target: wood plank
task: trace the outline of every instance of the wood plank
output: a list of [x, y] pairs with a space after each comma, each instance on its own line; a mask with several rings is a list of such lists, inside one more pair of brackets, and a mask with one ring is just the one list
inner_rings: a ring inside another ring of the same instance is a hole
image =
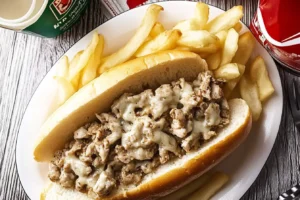
[[[2, 29], [0, 31], [0, 114], [0, 199], [16, 199], [24, 200], [29, 199], [22, 188], [17, 173], [15, 162], [15, 146], [17, 139], [18, 130], [27, 105], [32, 95], [42, 79], [59, 57], [81, 38], [106, 20], [100, 0], [93, 0], [88, 10], [84, 16], [71, 30], [60, 36], [55, 39], [49, 39], [36, 37]], [[299, 133], [295, 128], [288, 104], [285, 97], [283, 117], [280, 130], [273, 149], [266, 164], [257, 179], [242, 199], [251, 199], [255, 200], [268, 199], [277, 199], [278, 195], [299, 181], [299, 156], [300, 151], [299, 140]], [[245, 16], [243, 20], [248, 26], [256, 10], [258, 0], [205, 0], [204, 2], [226, 10], [237, 4], [243, 5]], [[284, 85], [294, 76], [280, 69], [280, 74]]]

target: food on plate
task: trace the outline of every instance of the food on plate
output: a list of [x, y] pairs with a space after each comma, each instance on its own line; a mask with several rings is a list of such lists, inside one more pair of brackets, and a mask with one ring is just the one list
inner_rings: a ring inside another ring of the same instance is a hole
[[59, 61], [58, 65], [60, 66], [57, 67], [56, 76], [64, 77], [67, 77], [68, 76], [69, 66], [69, 60], [67, 56], [63, 56]]
[[238, 64], [234, 63], [230, 63], [222, 66], [216, 70], [214, 71], [215, 77], [220, 78], [222, 78], [228, 81], [229, 80], [231, 80], [240, 77], [240, 74]]
[[68, 80], [72, 80], [78, 76], [78, 75], [86, 66], [91, 58], [92, 58], [93, 53], [94, 53], [96, 48], [99, 41], [99, 37], [97, 33], [95, 32], [94, 31], [92, 40], [88, 47], [85, 49], [79, 57], [78, 61], [75, 65], [69, 72]]
[[233, 27], [236, 31], [236, 32], [240, 32], [241, 31], [243, 27], [241, 23], [240, 22], [236, 23]]
[[220, 45], [223, 50], [225, 42], [225, 41], [227, 37], [227, 31], [223, 30], [224, 31], [221, 31], [215, 34], [219, 39]]
[[252, 114], [253, 120], [256, 121], [258, 120], [261, 114], [262, 110], [262, 104], [259, 98], [259, 93], [258, 89], [257, 84], [248, 77], [249, 76], [244, 75], [241, 79], [239, 83], [240, 88], [240, 94], [242, 98], [246, 101], [251, 110]]
[[235, 26], [243, 16], [243, 7], [241, 6], [234, 6], [234, 7], [227, 11], [223, 13], [216, 17], [207, 24], [205, 29], [212, 33], [216, 33], [223, 30], [227, 30]]
[[56, 81], [59, 86], [58, 95], [58, 103], [59, 101], [61, 105], [75, 93], [75, 90], [72, 84], [63, 77], [57, 76], [53, 77], [55, 81]]
[[102, 64], [100, 68], [100, 73], [103, 73], [104, 71], [113, 67], [130, 59], [134, 54], [137, 50], [143, 43], [150, 33], [157, 20], [159, 14], [163, 9], [164, 8], [160, 6], [155, 4], [153, 4], [149, 6], [147, 10], [140, 26], [132, 37], [125, 46], [120, 49], [116, 52], [110, 55]]
[[[249, 108], [243, 99], [234, 99], [227, 102], [222, 91], [223, 80], [214, 78], [213, 73], [207, 70], [207, 63], [195, 53], [174, 50], [153, 54], [132, 60], [118, 66], [102, 74], [92, 82], [78, 91], [47, 120], [41, 129], [41, 134], [34, 151], [36, 161], [51, 161], [48, 177], [56, 184], [60, 184], [58, 191], [71, 190], [73, 195], [82, 192], [93, 198], [103, 197], [110, 198], [121, 198], [125, 195], [130, 199], [144, 198], [148, 196], [157, 197], [165, 195], [175, 190], [194, 179], [208, 170], [231, 152], [246, 138], [251, 126], [251, 116]], [[56, 192], [44, 192], [45, 199], [55, 198]]]
[[207, 200], [209, 199], [229, 181], [229, 177], [225, 173], [219, 172], [214, 173], [211, 178], [207, 184], [206, 184], [197, 191], [195, 192], [191, 195], [186, 198], [188, 200]]
[[248, 31], [239, 36], [238, 44], [238, 48], [236, 52], [234, 58], [233, 56], [232, 62], [237, 63], [244, 65], [248, 62], [249, 59], [252, 54], [256, 42], [251, 32]]
[[[268, 98], [274, 90], [268, 76], [267, 69], [261, 57], [256, 58], [248, 68], [246, 67], [255, 46], [255, 41], [250, 32], [240, 34], [242, 25], [239, 21], [243, 15], [242, 6], [236, 6], [208, 22], [209, 8], [205, 3], [197, 3], [193, 17], [178, 23], [167, 31], [163, 24], [157, 21], [159, 13], [164, 9], [160, 6], [153, 4], [149, 6], [140, 26], [130, 40], [118, 50], [107, 55], [101, 55], [105, 48], [103, 36], [95, 32], [88, 47], [75, 55], [71, 61], [67, 57], [63, 57], [57, 66], [58, 70], [54, 78], [60, 87], [58, 93], [61, 106], [50, 116], [41, 128], [41, 133], [34, 150], [34, 158], [40, 162], [51, 162], [49, 176], [52, 182], [42, 194], [42, 199], [98, 199], [120, 199], [126, 196], [129, 199], [154, 198], [163, 197], [169, 200], [173, 195], [179, 196], [194, 192], [189, 198], [209, 198], [228, 181], [228, 177], [222, 173], [204, 175], [199, 179], [195, 179], [203, 174], [231, 152], [245, 139], [251, 126], [252, 118], [257, 122], [262, 111], [262, 101]], [[234, 96], [242, 98], [228, 100]], [[166, 195], [177, 190], [175, 194]]]
[[153, 38], [154, 38], [158, 35], [165, 31], [165, 29], [163, 25], [160, 23], [158, 22], [157, 21], [150, 32], [149, 36]]
[[256, 57], [252, 63], [251, 63], [249, 71], [250, 71], [250, 76], [252, 80], [253, 81], [257, 83], [260, 101], [264, 101], [270, 97], [274, 92], [275, 91], [271, 81], [269, 77], [267, 69], [264, 61], [262, 57], [261, 56], [257, 56], [259, 57]]
[[206, 25], [208, 21], [209, 17], [209, 6], [207, 4], [200, 2], [199, 1], [196, 5], [195, 12], [195, 19], [196, 19], [199, 26], [199, 28], [200, 30], [205, 28]]
[[211, 70], [215, 70], [220, 66], [221, 60], [221, 55], [222, 57], [221, 51], [219, 51], [217, 52], [212, 54], [207, 57], [206, 59], [207, 65], [208, 63], [208, 68]]
[[[170, 200], [179, 199], [194, 198], [198, 199], [195, 197], [201, 198], [207, 200], [211, 197], [221, 189], [220, 184], [218, 184], [219, 180], [223, 177], [229, 176], [222, 172], [215, 172], [209, 171], [195, 180], [186, 185], [173, 193], [170, 194], [159, 199], [162, 200]], [[198, 196], [198, 194], [197, 190], [202, 189], [200, 188], [205, 188], [205, 191], [201, 191], [201, 192]], [[212, 182], [217, 182], [217, 184], [212, 184]]]
[[205, 53], [212, 53], [216, 52], [219, 48], [219, 38], [212, 34], [207, 31], [203, 30], [195, 30], [193, 31], [187, 31], [183, 32], [181, 37], [180, 38], [177, 42], [178, 45], [181, 46], [187, 47], [193, 50], [193, 51]]
[[199, 23], [197, 19], [195, 18], [190, 18], [192, 19], [185, 20], [180, 22], [176, 24], [173, 28], [174, 29], [180, 30], [182, 32], [193, 30], [200, 30]]
[[135, 54], [136, 57], [139, 57], [154, 53], [159, 51], [170, 50], [175, 48], [177, 44], [176, 44], [178, 40], [181, 36], [181, 32], [179, 30], [173, 29], [175, 30], [168, 30], [161, 33], [151, 40], [145, 43], [139, 48]]
[[100, 64], [101, 60], [101, 56], [103, 51], [104, 45], [104, 38], [102, 35], [98, 35], [97, 33], [99, 39], [98, 42], [98, 43], [88, 62], [86, 66], [83, 70], [82, 72], [81, 79], [80, 87], [82, 87], [87, 84], [91, 81], [97, 77], [97, 70]]
[[222, 48], [222, 53], [221, 66], [226, 64], [230, 63], [232, 59], [235, 55], [236, 52], [238, 48], [238, 43], [239, 35], [232, 27], [228, 32], [226, 38], [223, 49]]
[[239, 64], [234, 64], [238, 66], [238, 71], [239, 69], [240, 76], [236, 78], [226, 82], [223, 89], [224, 91], [225, 97], [227, 98], [231, 95], [232, 91], [233, 91], [240, 80], [240, 79], [243, 75], [245, 71], [245, 65]]
[[[77, 74], [74, 78], [70, 80], [69, 75], [70, 72], [68, 72], [68, 74], [64, 77], [68, 79], [67, 80], [71, 82], [73, 86], [76, 91], [79, 89], [79, 83], [81, 75], [81, 72]], [[83, 51], [79, 51], [73, 58], [70, 63], [69, 70], [70, 71], [74, 70], [79, 60], [81, 55], [82, 55]]]

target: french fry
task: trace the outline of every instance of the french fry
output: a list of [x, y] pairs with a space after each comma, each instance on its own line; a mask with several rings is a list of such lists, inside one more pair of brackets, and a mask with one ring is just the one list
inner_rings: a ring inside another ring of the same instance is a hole
[[245, 71], [245, 66], [240, 64], [237, 64], [239, 71], [240, 75], [239, 77], [229, 81], [225, 83], [223, 90], [226, 98], [230, 98], [229, 97], [236, 86], [240, 80], [241, 76], [243, 76], [243, 75]]
[[80, 87], [84, 86], [97, 77], [97, 70], [100, 64], [100, 62], [104, 46], [104, 39], [102, 35], [98, 35], [99, 39], [99, 41], [95, 50], [86, 67], [83, 69], [81, 79]]
[[209, 181], [214, 173], [214, 172], [209, 171], [195, 180], [188, 184], [176, 191], [164, 197], [160, 198], [160, 200], [168, 200], [181, 199], [192, 193], [203, 186], [204, 185]]
[[214, 35], [204, 30], [198, 30], [196, 31], [189, 31], [183, 32], [182, 36], [181, 37], [177, 42], [178, 45], [188, 47], [193, 50], [192, 51], [200, 53], [206, 52], [204, 53], [211, 53], [216, 52], [219, 48], [219, 38]]
[[56, 76], [67, 77], [68, 77], [69, 73], [69, 60], [67, 56], [63, 56], [59, 61], [56, 73]]
[[195, 12], [195, 19], [197, 20], [198, 26], [198, 31], [200, 28], [200, 30], [205, 28], [205, 26], [207, 23], [209, 16], [209, 6], [207, 4], [200, 2], [199, 1], [196, 5]]
[[140, 26], [134, 35], [128, 42], [127, 44], [116, 52], [110, 55], [101, 66], [100, 69], [100, 73], [101, 73], [108, 69], [126, 61], [131, 58], [138, 49], [143, 43], [150, 33], [152, 29], [152, 28], [156, 22], [159, 14], [163, 9], [164, 8], [160, 6], [155, 4], [151, 4], [148, 8]]
[[200, 47], [196, 48], [192, 47], [189, 47], [191, 52], [197, 53], [201, 55], [202, 54], [212, 54], [217, 52], [220, 48], [220, 47], [219, 43], [214, 43], [216, 44], [209, 44], [208, 46], [204, 47]]
[[152, 38], [154, 38], [160, 34], [165, 31], [165, 29], [163, 25], [160, 23], [158, 22], [157, 21], [151, 30], [150, 34], [148, 35]]
[[186, 20], [180, 22], [176, 24], [173, 28], [174, 29], [180, 30], [182, 32], [193, 30], [199, 30], [199, 25], [197, 19], [193, 18]]
[[191, 49], [187, 47], [182, 46], [178, 46], [174, 49], [176, 50], [185, 51], [191, 51]]
[[241, 6], [234, 6], [234, 7], [220, 15], [216, 17], [212, 20], [206, 25], [206, 30], [208, 30], [210, 32], [215, 34], [216, 33], [223, 30], [227, 30], [231, 28], [237, 23], [239, 22], [239, 21], [243, 16], [243, 7]]
[[[83, 51], [79, 51], [73, 58], [70, 63], [69, 69], [71, 74], [73, 70], [74, 70], [76, 66], [79, 61], [81, 54], [82, 56]], [[67, 79], [67, 80], [72, 83], [73, 86], [75, 90], [78, 90], [79, 83], [80, 79], [81, 73], [77, 73], [77, 75], [73, 78], [71, 79], [69, 75]]]
[[216, 70], [214, 72], [215, 77], [218, 78], [222, 78], [228, 81], [231, 80], [235, 79], [241, 76], [240, 75], [238, 64], [234, 63], [229, 63], [220, 67]]
[[139, 48], [135, 54], [136, 57], [139, 57], [150, 54], [160, 51], [173, 49], [176, 47], [177, 43], [177, 42], [181, 36], [181, 32], [180, 31], [175, 29], [176, 30], [168, 30], [160, 34], [153, 39], [145, 43]]
[[206, 58], [206, 61], [208, 65], [208, 68], [211, 70], [215, 70], [220, 66], [221, 60], [221, 51], [219, 51], [210, 55]]
[[274, 92], [275, 91], [271, 81], [270, 80], [266, 66], [264, 61], [262, 57], [261, 56], [257, 56], [250, 66], [249, 73], [250, 71], [250, 78], [257, 83], [260, 101], [264, 101], [270, 97]]
[[251, 80], [250, 79], [248, 76], [244, 75], [241, 79], [239, 83], [239, 87], [241, 96], [247, 103], [252, 113], [252, 117], [254, 121], [257, 121], [259, 118], [261, 114], [262, 110], [262, 106], [261, 102], [259, 98], [259, 94], [257, 84]]
[[96, 32], [94, 32], [92, 40], [88, 47], [86, 48], [80, 56], [78, 61], [74, 67], [73, 66], [71, 71], [70, 69], [69, 80], [73, 80], [82, 70], [88, 63], [93, 53], [94, 52], [99, 41], [98, 33]]
[[224, 47], [225, 41], [227, 37], [227, 31], [223, 30], [224, 31], [221, 31], [215, 34], [219, 39], [219, 41], [222, 49]]
[[186, 200], [208, 200], [215, 194], [229, 181], [229, 177], [227, 174], [220, 172], [216, 172], [205, 185], [195, 192], [187, 197]]
[[216, 78], [222, 78], [226, 80], [231, 80], [239, 77], [240, 75], [239, 68], [237, 64], [235, 63], [231, 63], [224, 65], [219, 68], [215, 71], [214, 72]]
[[236, 52], [234, 58], [233, 56], [232, 62], [237, 63], [244, 65], [247, 63], [254, 49], [256, 43], [255, 39], [252, 34], [252, 33], [248, 31], [243, 34], [239, 36], [238, 44], [238, 48]]
[[55, 76], [53, 78], [56, 82], [58, 85], [58, 99], [59, 105], [61, 105], [66, 101], [70, 98], [69, 97], [73, 95], [76, 91], [73, 86], [65, 77]]
[[236, 52], [238, 48], [238, 42], [239, 36], [237, 32], [233, 29], [233, 28], [229, 30], [224, 44], [224, 48], [222, 49], [222, 53], [221, 66], [226, 64], [230, 63], [232, 59], [235, 55]]
[[232, 27], [237, 31], [235, 32], [239, 32], [238, 33], [242, 30], [243, 26], [241, 22], [239, 22], [237, 23]]

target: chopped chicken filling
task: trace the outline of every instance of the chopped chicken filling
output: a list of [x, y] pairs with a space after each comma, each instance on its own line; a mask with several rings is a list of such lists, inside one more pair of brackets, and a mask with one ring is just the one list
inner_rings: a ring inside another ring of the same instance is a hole
[[96, 114], [98, 121], [84, 125], [74, 132], [74, 139], [66, 145], [64, 149], [56, 152], [53, 160], [50, 165], [48, 177], [51, 181], [56, 182], [67, 188], [73, 188], [92, 197], [108, 196], [122, 185], [137, 185], [142, 181], [144, 176], [154, 171], [161, 165], [198, 149], [205, 142], [218, 134], [218, 129], [227, 125], [230, 120], [229, 107], [222, 90], [223, 80], [215, 79], [210, 71], [199, 74], [196, 80], [188, 82], [182, 78], [170, 84], [165, 84], [153, 91], [149, 89], [135, 95], [126, 93], [114, 102], [109, 113]]

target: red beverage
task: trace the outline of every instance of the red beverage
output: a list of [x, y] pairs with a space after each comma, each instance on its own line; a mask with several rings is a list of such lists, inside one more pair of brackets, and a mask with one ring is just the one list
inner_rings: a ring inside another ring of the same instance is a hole
[[254, 35], [259, 41], [270, 53], [276, 60], [295, 71], [300, 72], [300, 5], [300, 0], [260, 0], [258, 10], [250, 26], [250, 28]]

